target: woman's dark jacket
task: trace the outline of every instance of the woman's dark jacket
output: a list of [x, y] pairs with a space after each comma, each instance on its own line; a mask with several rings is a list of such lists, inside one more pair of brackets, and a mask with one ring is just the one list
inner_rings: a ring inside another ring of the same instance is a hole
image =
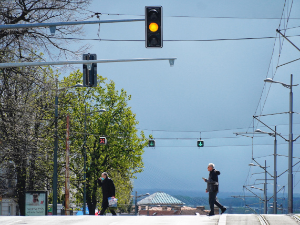
[[98, 178], [98, 183], [101, 188], [102, 188], [103, 200], [107, 200], [110, 197], [115, 196], [115, 187], [113, 182], [110, 178], [106, 178], [106, 179], [102, 181], [99, 179]]
[[209, 173], [209, 177], [206, 181], [207, 183], [207, 191], [210, 192], [218, 192], [219, 190], [218, 174], [219, 175], [220, 175], [220, 171], [218, 171], [214, 169]]

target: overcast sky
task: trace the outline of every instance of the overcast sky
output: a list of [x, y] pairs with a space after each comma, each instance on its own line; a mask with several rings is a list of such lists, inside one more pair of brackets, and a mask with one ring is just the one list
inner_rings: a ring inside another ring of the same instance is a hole
[[[118, 89], [124, 88], [133, 98], [129, 103], [139, 122], [138, 128], [145, 131], [146, 135], [152, 134], [156, 141], [156, 148], [146, 148], [143, 159], [145, 164], [144, 172], [137, 175], [138, 179], [134, 183], [135, 189], [152, 187], [157, 190], [169, 188], [181, 191], [196, 190], [205, 190], [205, 185], [201, 177], [208, 177], [207, 164], [213, 162], [221, 172], [220, 180], [223, 192], [242, 192], [244, 183], [251, 184], [256, 179], [263, 178], [263, 175], [250, 175], [262, 171], [256, 167], [249, 170], [248, 164], [252, 162], [252, 139], [234, 135], [235, 132], [253, 132], [253, 115], [288, 112], [288, 104], [289, 90], [278, 84], [264, 86], [264, 78], [273, 76], [275, 80], [290, 83], [290, 74], [294, 74], [294, 83], [300, 83], [299, 65], [300, 60], [281, 67], [276, 70], [276, 66], [299, 58], [299, 51], [277, 34], [275, 29], [295, 28], [286, 30], [286, 34], [296, 45], [300, 46], [299, 36], [300, 32], [299, 1], [288, 1], [280, 0], [229, 0], [215, 0], [207, 1], [201, 0], [177, 1], [115, 0], [105, 1], [95, 0], [89, 10], [101, 13], [100, 19], [144, 18], [144, 6], [163, 5], [163, 34], [165, 40], [201, 40], [199, 41], [164, 41], [162, 49], [145, 49], [145, 34], [144, 22], [109, 24], [101, 24], [99, 34], [97, 25], [85, 26], [83, 35], [79, 38], [95, 38], [121, 40], [141, 40], [137, 41], [82, 41], [78, 44], [91, 44], [90, 53], [96, 53], [99, 59], [143, 58], [154, 57], [177, 57], [174, 67], [170, 67], [168, 61], [137, 62], [98, 64], [98, 73], [114, 81]], [[256, 135], [253, 141], [254, 156], [261, 164], [266, 160], [273, 174], [273, 137]], [[273, 127], [278, 124], [277, 131], [288, 136], [288, 115], [283, 115], [262, 117], [263, 121]], [[300, 112], [300, 86], [294, 88], [294, 111]], [[287, 155], [288, 142], [278, 139], [278, 154]], [[300, 134], [300, 115], [294, 113], [294, 137]], [[278, 174], [287, 169], [287, 157], [279, 157]], [[295, 172], [295, 192], [300, 192], [300, 175]], [[205, 143], [205, 148], [196, 148], [196, 140], [201, 136]], [[299, 149], [300, 137], [294, 145], [295, 156], [300, 157]], [[280, 186], [287, 184], [287, 173], [277, 181]], [[269, 130], [255, 122], [254, 129]], [[250, 40], [216, 40], [219, 39], [243, 39], [245, 38], [263, 38]], [[274, 188], [269, 184], [269, 192]], [[106, 15], [108, 14], [126, 14], [124, 15]], [[73, 45], [74, 49], [79, 45]], [[300, 170], [298, 166], [294, 170]]]

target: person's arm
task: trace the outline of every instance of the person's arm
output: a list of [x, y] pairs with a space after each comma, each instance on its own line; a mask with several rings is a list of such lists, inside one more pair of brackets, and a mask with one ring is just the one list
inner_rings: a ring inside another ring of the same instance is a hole
[[115, 197], [115, 186], [112, 180], [111, 181], [111, 189], [112, 197]]
[[215, 184], [217, 179], [217, 174], [216, 173], [212, 173], [208, 180], [206, 182], [210, 183]]
[[102, 183], [100, 178], [97, 179], [97, 180], [99, 187], [102, 187]]

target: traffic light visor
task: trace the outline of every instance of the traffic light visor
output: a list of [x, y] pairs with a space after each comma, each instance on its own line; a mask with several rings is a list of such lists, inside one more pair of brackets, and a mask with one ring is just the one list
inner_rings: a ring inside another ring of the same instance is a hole
[[158, 29], [158, 24], [156, 23], [150, 23], [149, 26], [149, 30], [152, 32], [156, 32]]

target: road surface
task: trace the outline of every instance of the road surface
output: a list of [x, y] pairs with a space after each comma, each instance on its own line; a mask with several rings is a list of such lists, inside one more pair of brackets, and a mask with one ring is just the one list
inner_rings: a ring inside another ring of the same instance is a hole
[[174, 225], [200, 225], [250, 225], [295, 225], [300, 224], [300, 218], [297, 221], [298, 215], [274, 215], [270, 214], [266, 215], [244, 214], [226, 214], [222, 215], [218, 215], [209, 217], [207, 216], [115, 216], [117, 217], [109, 216], [49, 216], [31, 217], [9, 216], [0, 216], [0, 225], [22, 225], [26, 224], [35, 225], [91, 225], [97, 224], [106, 225]]

